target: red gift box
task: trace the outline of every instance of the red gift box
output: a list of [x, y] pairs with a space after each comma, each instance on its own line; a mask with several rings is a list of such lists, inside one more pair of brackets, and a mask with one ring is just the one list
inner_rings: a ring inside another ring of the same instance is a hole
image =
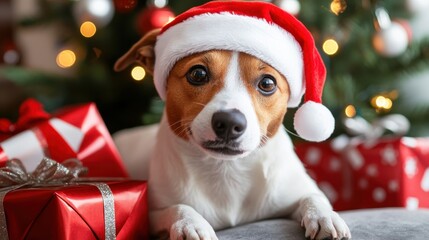
[[[3, 119], [3, 125], [0, 124], [0, 137], [4, 139], [0, 144], [0, 166], [3, 166], [6, 161], [13, 158], [17, 158], [21, 160], [29, 171], [34, 170], [37, 165], [44, 156], [52, 158], [59, 162], [63, 161], [70, 158], [78, 158], [89, 169], [89, 173], [88, 177], [128, 177], [119, 154], [107, 129], [101, 117], [98, 112], [95, 104], [91, 103], [63, 109], [50, 117], [46, 113], [41, 115], [41, 110], [35, 110], [30, 107], [23, 107], [20, 109], [27, 109], [28, 114], [22, 113], [19, 122], [14, 125], [9, 123], [9, 126]], [[29, 105], [27, 101], [23, 106]]]
[[335, 146], [335, 140], [322, 143], [301, 143], [296, 146], [297, 153], [312, 176], [331, 201], [335, 210], [342, 210], [366, 208], [393, 207], [407, 207], [408, 209], [429, 208], [429, 139], [422, 138], [396, 137], [394, 138], [383, 138], [371, 144], [364, 141], [350, 141], [347, 146], [339, 149]]
[[[58, 187], [45, 187], [20, 189], [8, 192], [4, 198], [3, 204], [6, 220], [9, 239], [88, 239], [106, 239], [105, 232], [105, 225], [104, 200], [101, 191], [90, 183], [81, 183], [77, 185], [73, 185]], [[129, 181], [107, 182], [108, 186], [113, 194], [114, 204], [114, 223], [116, 239], [148, 239], [149, 234], [148, 225], [148, 214], [146, 194], [148, 189], [145, 181]]]

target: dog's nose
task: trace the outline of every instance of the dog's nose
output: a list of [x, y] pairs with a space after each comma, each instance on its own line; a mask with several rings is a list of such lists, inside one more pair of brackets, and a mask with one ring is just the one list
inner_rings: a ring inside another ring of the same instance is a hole
[[244, 132], [247, 126], [247, 121], [243, 113], [236, 109], [230, 109], [232, 110], [219, 111], [214, 113], [212, 117], [212, 122], [211, 120], [212, 127], [217, 137], [223, 140], [232, 140], [237, 138], [241, 136]]

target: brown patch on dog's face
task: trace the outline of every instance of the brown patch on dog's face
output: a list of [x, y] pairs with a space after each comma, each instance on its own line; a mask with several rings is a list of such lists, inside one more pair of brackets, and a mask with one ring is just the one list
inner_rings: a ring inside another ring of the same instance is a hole
[[[192, 55], [184, 58], [177, 62], [171, 71], [167, 80], [166, 103], [166, 112], [170, 127], [176, 135], [184, 139], [189, 140], [189, 126], [194, 118], [198, 115], [205, 106], [224, 85], [224, 81], [228, 68], [231, 57], [231, 51], [222, 51], [214, 50]], [[201, 85], [194, 85], [189, 82], [187, 76], [197, 65], [206, 69], [208, 76], [208, 82]]]
[[[242, 79], [252, 99], [254, 108], [259, 121], [261, 131], [265, 136], [272, 137], [278, 130], [283, 121], [284, 116], [287, 110], [287, 103], [289, 98], [290, 92], [286, 78], [273, 68], [259, 59], [244, 53], [240, 53], [239, 58], [239, 62]], [[275, 80], [277, 84], [277, 88], [275, 92], [269, 95], [264, 95], [257, 86], [264, 76], [272, 76]]]

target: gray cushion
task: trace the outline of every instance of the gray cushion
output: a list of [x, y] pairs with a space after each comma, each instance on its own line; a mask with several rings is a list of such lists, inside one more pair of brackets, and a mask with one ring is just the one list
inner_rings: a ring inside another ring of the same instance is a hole
[[[381, 209], [370, 209], [339, 212], [348, 225], [351, 231], [353, 240], [402, 240], [406, 239], [417, 240], [422, 240], [429, 239], [429, 209], [423, 209], [411, 211], [400, 208], [385, 208]], [[290, 220], [280, 219], [262, 221], [216, 232], [220, 240], [257, 239], [276, 239], [299, 240], [305, 240], [304, 231], [297, 222]]]

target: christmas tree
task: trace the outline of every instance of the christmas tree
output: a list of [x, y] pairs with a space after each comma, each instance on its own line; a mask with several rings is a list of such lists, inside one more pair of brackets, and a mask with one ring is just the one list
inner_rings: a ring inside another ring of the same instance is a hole
[[[136, 65], [120, 73], [113, 72], [113, 64], [123, 53], [147, 31], [160, 27], [188, 8], [207, 2], [202, 0], [184, 1], [150, 0], [65, 0], [61, 1], [45, 0], [0, 1], [0, 10], [7, 13], [0, 21], [0, 32], [3, 36], [0, 42], [0, 116], [16, 119], [18, 105], [25, 97], [34, 97], [44, 103], [49, 112], [70, 104], [92, 101], [96, 103], [111, 133], [121, 129], [158, 122], [162, 113], [163, 103], [158, 99], [151, 77]], [[427, 18], [423, 13], [429, 9], [429, 2], [422, 0], [384, 1], [368, 0], [353, 1], [337, 0], [309, 1], [305, 0], [274, 0], [274, 4], [295, 15], [311, 30], [328, 69], [328, 75], [324, 95], [324, 104], [330, 108], [337, 120], [337, 135], [345, 131], [342, 124], [344, 118], [362, 117], [370, 122], [387, 114], [396, 113], [405, 115], [411, 122], [410, 136], [428, 136], [429, 130], [426, 120], [429, 116], [429, 98], [425, 90], [429, 72], [425, 71], [429, 65], [429, 31], [423, 29]], [[292, 130], [292, 114], [288, 114], [284, 124]]]

